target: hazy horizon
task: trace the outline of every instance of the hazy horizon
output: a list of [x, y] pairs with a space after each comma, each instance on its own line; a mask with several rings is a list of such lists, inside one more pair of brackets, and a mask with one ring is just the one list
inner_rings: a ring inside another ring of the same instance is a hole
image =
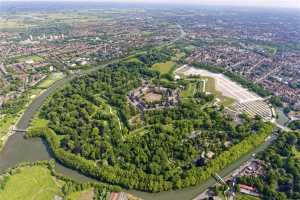
[[[172, 2], [171, 2], [167, 0], [89, 0], [89, 2], [95, 2], [116, 3], [141, 3], [162, 4], [180, 4], [191, 5], [195, 4], [200, 5], [223, 6], [235, 6], [256, 7], [271, 7], [292, 8], [300, 8], [300, 1], [298, 0], [248, 0], [244, 1], [236, 0], [172, 0]], [[86, 2], [88, 1], [80, 0], [0, 0], [0, 2], [24, 2], [37, 1], [44, 2], [42, 1], [49, 2]]]

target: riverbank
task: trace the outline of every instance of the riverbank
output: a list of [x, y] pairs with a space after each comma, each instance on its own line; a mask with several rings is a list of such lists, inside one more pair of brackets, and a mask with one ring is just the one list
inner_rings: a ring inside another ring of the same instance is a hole
[[[51, 161], [41, 161], [30, 163], [22, 163], [13, 168], [10, 169], [0, 176], [0, 200], [17, 200], [21, 198], [25, 200], [37, 199], [50, 200], [60, 197], [61, 198], [73, 200], [78, 199], [74, 197], [80, 196], [81, 193], [86, 193], [87, 189], [95, 197], [100, 197], [99, 195], [105, 199], [108, 197], [111, 191], [118, 192], [122, 189], [120, 187], [99, 183], [92, 182], [88, 183], [79, 183], [70, 178], [64, 176], [56, 172], [55, 167], [55, 163], [52, 159]], [[18, 188], [18, 192], [16, 194], [16, 188]]]
[[58, 75], [54, 74], [50, 74], [47, 78], [44, 79], [35, 86], [30, 89], [30, 90], [26, 92], [26, 97], [21, 97], [24, 98], [28, 98], [28, 100], [24, 106], [23, 106], [22, 110], [15, 114], [7, 114], [0, 119], [0, 152], [1, 152], [7, 141], [10, 136], [13, 135], [14, 131], [12, 130], [14, 130], [24, 114], [23, 114], [26, 110], [37, 97], [41, 95], [54, 83], [64, 78], [64, 75], [60, 74]]
[[[175, 192], [183, 192], [181, 190], [175, 191]], [[170, 197], [170, 194], [168, 194], [167, 196]], [[175, 196], [179, 196], [177, 193]], [[184, 195], [188, 195], [188, 194], [184, 194]], [[166, 192], [167, 194], [168, 192]], [[149, 194], [148, 192], [147, 194]], [[154, 195], [156, 195], [155, 193]], [[157, 199], [159, 199], [158, 197]], [[186, 188], [189, 189], [189, 188]], [[170, 191], [173, 192], [173, 191]], [[199, 191], [197, 192], [198, 193]], [[150, 198], [147, 198], [150, 199]], [[210, 183], [208, 182], [208, 183]], [[208, 185], [209, 185], [209, 184]], [[197, 190], [198, 190], [198, 189]], [[163, 192], [164, 193], [164, 192]], [[152, 194], [151, 195], [152, 195]], [[153, 198], [152, 198], [153, 199]], [[155, 198], [156, 199], [156, 198]]]

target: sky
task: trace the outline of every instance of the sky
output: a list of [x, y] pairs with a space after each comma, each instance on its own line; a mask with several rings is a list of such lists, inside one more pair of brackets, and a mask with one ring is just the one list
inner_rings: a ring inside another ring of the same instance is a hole
[[[157, 3], [188, 4], [186, 5], [193, 4], [212, 5], [216, 5], [237, 6], [245, 6], [266, 7], [283, 7], [296, 8], [300, 8], [300, 0], [91, 0], [89, 1], [98, 2], [124, 2], [145, 3]], [[88, 2], [89, 0], [33, 0], [36, 1], [75, 1]], [[4, 0], [6, 1], [33, 1], [31, 0]], [[3, 0], [0, 0], [0, 2], [3, 1]]]

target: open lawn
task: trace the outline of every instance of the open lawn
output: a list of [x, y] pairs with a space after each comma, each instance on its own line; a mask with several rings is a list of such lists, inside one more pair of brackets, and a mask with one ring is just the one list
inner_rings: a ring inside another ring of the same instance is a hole
[[[216, 90], [222, 93], [222, 95], [230, 98], [235, 100], [240, 103], [262, 100], [263, 99], [256, 94], [243, 87], [237, 83], [229, 79], [229, 78], [222, 74], [213, 73], [206, 70], [201, 69], [192, 67], [186, 67], [181, 70], [180, 70], [176, 72], [182, 71], [181, 73], [187, 76], [194, 75], [199, 75], [202, 77], [209, 78], [209, 80], [208, 87], [212, 86], [211, 88], [211, 92], [215, 94]], [[213, 78], [214, 82], [210, 81], [213, 80], [210, 78]]]
[[76, 192], [74, 192], [68, 195], [65, 199], [68, 200], [93, 200], [94, 196], [94, 192], [93, 188], [87, 190]]
[[210, 77], [202, 77], [202, 79], [206, 79], [207, 80], [205, 86], [205, 92], [208, 92], [212, 94], [218, 99], [219, 99], [221, 104], [226, 107], [231, 106], [235, 101], [235, 100], [229, 97], [224, 96], [222, 93], [222, 92], [216, 90], [215, 81], [216, 80]]
[[65, 76], [61, 73], [54, 73], [50, 75], [45, 79], [39, 83], [37, 87], [43, 89], [45, 89], [52, 85], [53, 83], [63, 78]]
[[151, 92], [150, 92], [146, 94], [145, 95], [144, 97], [146, 102], [157, 102], [161, 100], [162, 99], [162, 95], [157, 93]]
[[175, 68], [176, 63], [172, 61], [168, 61], [164, 63], [157, 63], [152, 66], [152, 70], [153, 69], [160, 72], [161, 74], [165, 74], [169, 73], [172, 69], [174, 66]]
[[[202, 91], [203, 85], [203, 81], [205, 81], [205, 87], [204, 92], [207, 92], [214, 95], [216, 99], [217, 99], [220, 101], [219, 103], [225, 106], [230, 106], [235, 102], [234, 99], [224, 96], [223, 96], [221, 92], [216, 90], [215, 85], [215, 81], [213, 78], [209, 77], [201, 77], [201, 80], [203, 80], [200, 88], [198, 89], [201, 89], [201, 93], [203, 90]], [[189, 83], [186, 89], [182, 91], [180, 95], [181, 95], [182, 98], [192, 98], [197, 89], [197, 84], [196, 82], [192, 82], [190, 83]]]
[[243, 194], [239, 194], [237, 195], [236, 196], [236, 200], [260, 200], [260, 198], [248, 195]]
[[142, 62], [138, 59], [135, 57], [131, 57], [133, 58], [129, 58], [124, 62], [128, 62], [139, 63], [141, 64]]
[[0, 191], [0, 200], [34, 200], [32, 199], [40, 200], [38, 199], [45, 200], [54, 200], [55, 195], [62, 196], [61, 192], [61, 188], [63, 184], [63, 182], [54, 178], [48, 169], [44, 167], [40, 166], [34, 166], [32, 167], [26, 167], [20, 168], [20, 172], [14, 175], [10, 176], [3, 190]]
[[5, 117], [0, 119], [0, 150], [4, 139], [8, 132], [10, 127], [15, 123], [17, 117], [10, 116], [6, 115]]
[[44, 59], [36, 55], [32, 55], [34, 56], [21, 57], [17, 59], [18, 62], [22, 62], [31, 61], [38, 62], [43, 60]]
[[180, 96], [183, 98], [188, 98], [193, 97], [194, 94], [196, 89], [196, 83], [189, 83], [186, 88], [186, 89], [181, 92]]
[[124, 138], [127, 139], [131, 139], [135, 137], [140, 137], [144, 135], [147, 131], [147, 126], [145, 126], [140, 128], [139, 128], [132, 131]]
[[47, 127], [48, 123], [48, 120], [37, 118], [39, 117], [37, 117], [33, 119], [30, 124], [30, 128], [40, 128]]

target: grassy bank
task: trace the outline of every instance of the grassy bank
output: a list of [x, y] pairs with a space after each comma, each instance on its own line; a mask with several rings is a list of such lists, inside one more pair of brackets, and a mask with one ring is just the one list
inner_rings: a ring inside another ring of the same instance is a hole
[[28, 105], [37, 97], [48, 88], [55, 82], [63, 78], [63, 74], [59, 73], [55, 73], [55, 74], [50, 75], [36, 86], [28, 91], [26, 96], [21, 98], [26, 98], [27, 103], [23, 106], [22, 106], [21, 110], [16, 113], [12, 114], [9, 113], [4, 115], [5, 116], [0, 117], [0, 152], [3, 147], [6, 141], [10, 135], [10, 130], [13, 126], [17, 124], [20, 118], [23, 114]]
[[83, 199], [88, 200], [92, 200], [93, 198], [106, 200], [111, 190], [112, 191], [120, 191], [120, 188], [100, 183], [78, 183], [72, 180], [57, 173], [54, 169], [55, 165], [53, 160], [51, 161], [41, 161], [33, 163], [24, 163], [14, 168], [9, 170], [4, 174], [0, 175], [0, 200], [17, 200], [21, 199], [26, 200], [38, 199], [47, 200], [52, 200], [56, 197], [60, 197], [64, 199], [73, 200]]

